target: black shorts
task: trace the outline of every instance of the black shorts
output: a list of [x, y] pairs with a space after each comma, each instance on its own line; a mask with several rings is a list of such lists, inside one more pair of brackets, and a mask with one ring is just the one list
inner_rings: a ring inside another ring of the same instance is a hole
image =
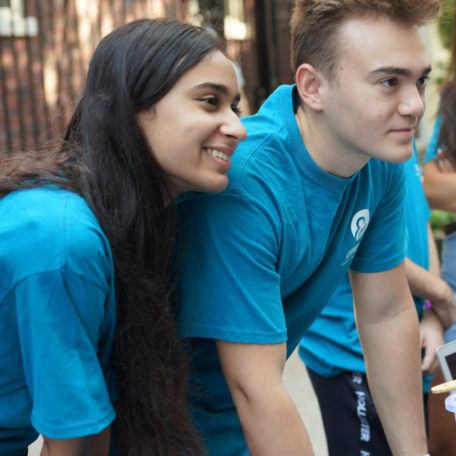
[[[321, 376], [307, 368], [311, 381], [319, 403], [328, 446], [329, 456], [392, 456], [391, 452], [378, 415], [372, 400], [367, 381], [366, 375], [358, 372], [346, 372], [331, 378]], [[427, 395], [425, 395], [425, 416], [426, 410]]]

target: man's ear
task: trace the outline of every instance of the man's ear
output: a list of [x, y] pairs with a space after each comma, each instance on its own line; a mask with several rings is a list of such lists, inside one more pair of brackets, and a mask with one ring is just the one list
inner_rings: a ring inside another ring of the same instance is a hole
[[311, 109], [315, 111], [319, 111], [323, 110], [323, 101], [321, 95], [321, 87], [323, 80], [321, 73], [310, 64], [301, 64], [296, 71], [295, 80], [300, 97], [303, 103]]

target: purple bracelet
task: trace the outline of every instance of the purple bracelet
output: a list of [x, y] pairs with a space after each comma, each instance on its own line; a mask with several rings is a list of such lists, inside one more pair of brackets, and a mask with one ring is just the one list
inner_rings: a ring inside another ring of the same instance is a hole
[[424, 309], [426, 310], [430, 310], [432, 308], [432, 304], [431, 301], [426, 299], [424, 303]]

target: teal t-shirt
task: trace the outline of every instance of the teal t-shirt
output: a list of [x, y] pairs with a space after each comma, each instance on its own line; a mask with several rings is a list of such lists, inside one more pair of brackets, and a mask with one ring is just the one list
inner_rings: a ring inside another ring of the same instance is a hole
[[[317, 320], [311, 326], [300, 341], [299, 353], [301, 358], [310, 369], [320, 375], [328, 377], [334, 376], [346, 371], [352, 371], [365, 372], [365, 368], [362, 349], [360, 344], [353, 311], [353, 299], [348, 275], [346, 275]], [[406, 251], [407, 257], [420, 266], [427, 269], [429, 261], [428, 248], [428, 231], [427, 224], [430, 212], [421, 182], [422, 174], [416, 151], [405, 164], [406, 188], [405, 204], [406, 208]], [[414, 298], [418, 313], [421, 317], [424, 303], [421, 298]]]
[[115, 299], [113, 266], [110, 247], [95, 217], [84, 200], [74, 193], [51, 186], [12, 192], [0, 199], [0, 455], [21, 456], [38, 433], [54, 439], [68, 439], [98, 433], [112, 422], [115, 415], [109, 394], [111, 385], [110, 356], [115, 324]]
[[247, 449], [238, 417], [217, 358], [214, 339], [249, 344], [273, 344], [287, 341], [288, 356], [293, 351], [306, 329], [318, 315], [349, 267], [364, 272], [376, 272], [390, 269], [401, 263], [404, 257], [403, 205], [404, 193], [403, 166], [372, 160], [352, 177], [344, 179], [327, 173], [314, 162], [303, 143], [294, 115], [297, 97], [294, 86], [280, 86], [268, 99], [257, 114], [243, 120], [248, 134], [234, 154], [227, 190], [219, 194], [194, 194], [180, 202], [179, 208], [182, 218], [182, 246], [183, 251], [180, 287], [180, 332], [188, 340], [193, 351], [190, 399], [194, 421], [212, 455], [247, 455]]

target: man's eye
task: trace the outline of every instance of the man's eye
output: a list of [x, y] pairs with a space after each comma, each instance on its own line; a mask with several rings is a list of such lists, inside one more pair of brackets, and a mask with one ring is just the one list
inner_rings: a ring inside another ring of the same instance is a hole
[[385, 80], [384, 80], [381, 82], [383, 86], [388, 87], [388, 88], [393, 87], [397, 85], [398, 85], [398, 80], [395, 78], [390, 78]]
[[426, 86], [430, 78], [429, 76], [424, 76], [420, 78], [419, 78], [417, 82], [417, 85], [422, 86]]

